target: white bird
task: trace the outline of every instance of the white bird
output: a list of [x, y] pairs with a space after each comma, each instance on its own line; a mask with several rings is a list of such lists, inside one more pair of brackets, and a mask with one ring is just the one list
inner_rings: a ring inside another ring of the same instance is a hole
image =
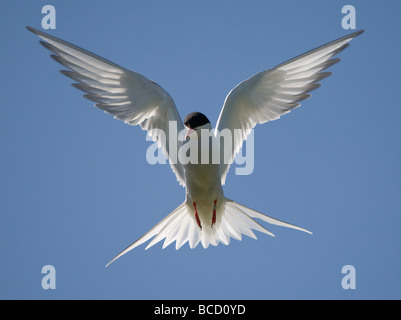
[[[60, 72], [76, 81], [73, 86], [85, 92], [84, 97], [95, 102], [95, 106], [130, 125], [139, 125], [156, 141], [168, 159], [171, 167], [179, 183], [186, 188], [186, 198], [184, 202], [149, 231], [116, 256], [107, 266], [131, 250], [151, 239], [146, 249], [165, 239], [163, 249], [176, 240], [176, 250], [188, 241], [191, 248], [195, 248], [200, 242], [204, 248], [221, 243], [228, 245], [231, 237], [240, 240], [243, 234], [256, 239], [253, 229], [274, 236], [274, 235], [253, 219], [256, 218], [272, 224], [295, 229], [310, 233], [310, 231], [270, 217], [246, 207], [225, 197], [223, 188], [229, 168], [247, 136], [256, 125], [275, 120], [299, 106], [299, 102], [309, 97], [308, 92], [320, 87], [318, 82], [332, 73], [321, 72], [341, 60], [333, 57], [348, 46], [348, 42], [364, 31], [358, 31], [319, 47], [268, 70], [259, 73], [240, 83], [227, 95], [216, 126], [214, 137], [225, 129], [229, 129], [233, 134], [229, 153], [223, 151], [225, 145], [221, 146], [221, 156], [228, 156], [228, 161], [213, 163], [190, 163], [184, 164], [177, 160], [177, 155], [170, 151], [171, 145], [179, 148], [189, 142], [201, 138], [202, 129], [212, 130], [210, 122], [205, 115], [195, 112], [188, 115], [183, 123], [171, 96], [156, 83], [137, 73], [129, 70], [74, 45], [30, 27], [26, 28], [40, 37], [42, 45], [53, 53], [51, 57], [68, 69]], [[176, 123], [178, 133], [187, 127], [187, 142], [177, 138], [170, 142], [170, 122]], [[198, 144], [198, 161], [205, 149]]]

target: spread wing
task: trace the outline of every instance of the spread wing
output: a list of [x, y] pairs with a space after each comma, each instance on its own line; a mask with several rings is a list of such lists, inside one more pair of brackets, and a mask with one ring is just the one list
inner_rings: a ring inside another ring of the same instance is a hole
[[158, 141], [158, 145], [169, 160], [172, 169], [181, 185], [185, 186], [184, 170], [182, 165], [178, 163], [175, 152], [170, 153], [169, 147], [174, 146], [175, 151], [181, 145], [179, 140], [169, 141], [169, 121], [176, 121], [178, 134], [184, 128], [182, 120], [170, 95], [157, 84], [142, 75], [126, 69], [83, 49], [57, 38], [30, 27], [26, 28], [45, 41], [40, 41], [42, 45], [53, 53], [51, 57], [69, 70], [64, 70], [60, 72], [76, 81], [73, 86], [85, 92], [84, 97], [95, 102], [95, 106], [99, 108], [130, 125], [138, 125], [150, 135], [154, 141]]
[[348, 42], [363, 32], [361, 30], [324, 45], [281, 64], [271, 69], [257, 74], [237, 85], [227, 96], [216, 126], [216, 135], [224, 129], [230, 129], [233, 137], [232, 148], [224, 153], [225, 148], [221, 147], [221, 181], [223, 185], [231, 164], [246, 138], [254, 127], [259, 124], [278, 119], [283, 115], [300, 106], [299, 102], [309, 97], [308, 92], [320, 87], [319, 81], [331, 75], [331, 72], [321, 72], [341, 60], [337, 58], [331, 58], [349, 46]]

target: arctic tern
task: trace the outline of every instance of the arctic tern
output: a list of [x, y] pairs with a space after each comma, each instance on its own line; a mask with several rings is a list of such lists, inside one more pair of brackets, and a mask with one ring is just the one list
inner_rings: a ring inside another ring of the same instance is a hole
[[[184, 145], [193, 139], [200, 139], [202, 130], [213, 130], [208, 118], [200, 112], [191, 113], [182, 121], [172, 98], [161, 86], [138, 73], [131, 71], [81, 48], [31, 27], [26, 28], [44, 40], [39, 43], [52, 52], [51, 57], [66, 68], [60, 72], [76, 81], [73, 86], [85, 92], [84, 97], [95, 102], [95, 106], [130, 125], [140, 125], [158, 145], [169, 160], [170, 165], [179, 183], [186, 188], [186, 198], [184, 202], [143, 236], [129, 246], [108, 263], [107, 266], [131, 250], [151, 239], [146, 249], [165, 239], [163, 248], [175, 241], [177, 250], [188, 241], [190, 248], [195, 248], [200, 242], [204, 248], [221, 243], [228, 245], [231, 237], [241, 241], [242, 234], [257, 239], [252, 229], [275, 236], [253, 219], [257, 218], [271, 224], [295, 229], [310, 233], [310, 231], [270, 217], [242, 205], [225, 197], [223, 188], [229, 168], [247, 136], [256, 125], [277, 119], [291, 110], [300, 106], [299, 102], [309, 97], [309, 92], [321, 86], [318, 82], [332, 74], [323, 71], [341, 60], [333, 57], [347, 47], [352, 39], [361, 34], [363, 30], [355, 32], [289, 60], [273, 68], [259, 73], [240, 83], [227, 95], [213, 134], [214, 138], [223, 130], [227, 129], [233, 132], [229, 152], [223, 151], [225, 145], [220, 145], [220, 162], [192, 163], [183, 164], [173, 160], [169, 150], [171, 143], [179, 147]], [[178, 132], [186, 130], [186, 139], [170, 141], [169, 125], [172, 121], [176, 123]], [[199, 147], [197, 158], [200, 158], [204, 147]]]

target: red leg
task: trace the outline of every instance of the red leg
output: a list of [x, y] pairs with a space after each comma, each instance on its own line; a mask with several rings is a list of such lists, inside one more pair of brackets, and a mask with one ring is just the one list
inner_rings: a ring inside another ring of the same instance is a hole
[[202, 230], [201, 222], [198, 215], [196, 207], [196, 203], [194, 202], [193, 201], [193, 206], [194, 208], [196, 221], [201, 230]]
[[217, 200], [218, 199], [214, 200], [213, 214], [212, 221], [212, 225], [210, 226], [214, 227], [213, 226], [216, 222], [216, 214], [217, 204]]

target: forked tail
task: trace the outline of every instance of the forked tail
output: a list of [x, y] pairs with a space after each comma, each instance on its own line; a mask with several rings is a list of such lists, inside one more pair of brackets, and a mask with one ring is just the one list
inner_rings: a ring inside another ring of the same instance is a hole
[[271, 224], [291, 228], [312, 234], [310, 231], [288, 223], [275, 219], [251, 209], [229, 199], [225, 198], [224, 212], [222, 214], [221, 220], [212, 227], [200, 229], [195, 220], [192, 207], [185, 202], [183, 203], [144, 235], [125, 249], [106, 265], [106, 267], [119, 258], [128, 252], [149, 240], [152, 239], [145, 249], [147, 249], [164, 239], [163, 249], [175, 241], [177, 250], [188, 241], [190, 248], [195, 248], [201, 242], [203, 247], [206, 248], [211, 244], [215, 246], [220, 242], [226, 245], [230, 244], [230, 237], [241, 241], [243, 234], [255, 239], [258, 239], [252, 230], [259, 231], [274, 236], [273, 234], [253, 219], [256, 218]]

